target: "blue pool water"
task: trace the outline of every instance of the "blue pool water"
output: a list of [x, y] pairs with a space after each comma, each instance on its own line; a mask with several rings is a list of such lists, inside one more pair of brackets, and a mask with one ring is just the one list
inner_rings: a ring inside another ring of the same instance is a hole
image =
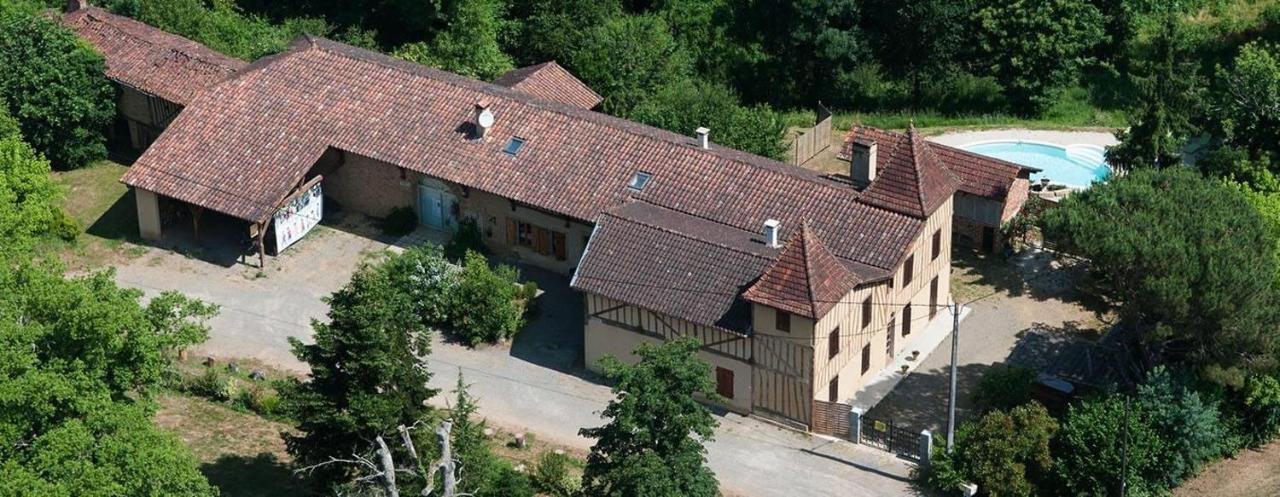
[[1033, 184], [1039, 182], [1041, 178], [1047, 177], [1052, 183], [1078, 187], [1085, 187], [1108, 178], [1111, 172], [1104, 159], [1104, 152], [1101, 147], [1087, 145], [1059, 146], [1034, 142], [1001, 141], [980, 143], [963, 147], [965, 150], [1015, 163], [1040, 169], [1042, 172], [1031, 174]]

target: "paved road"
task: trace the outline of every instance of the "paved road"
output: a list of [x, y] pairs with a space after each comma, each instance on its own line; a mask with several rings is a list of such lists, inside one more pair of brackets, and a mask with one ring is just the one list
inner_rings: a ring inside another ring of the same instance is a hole
[[[288, 351], [287, 337], [309, 339], [311, 318], [322, 319], [327, 308], [320, 299], [343, 285], [360, 260], [387, 247], [378, 242], [336, 230], [325, 230], [274, 261], [269, 259], [265, 277], [246, 266], [215, 264], [154, 249], [149, 254], [117, 268], [117, 280], [124, 285], [142, 289], [151, 294], [171, 288], [223, 306], [221, 314], [212, 320], [212, 337], [197, 352], [220, 357], [251, 357], [285, 369], [306, 370]], [[590, 448], [590, 441], [576, 435], [579, 428], [603, 423], [598, 414], [612, 396], [608, 389], [581, 368], [580, 299], [572, 294], [562, 279], [534, 273], [546, 291], [541, 317], [511, 346], [471, 349], [437, 341], [428, 363], [434, 374], [433, 384], [446, 392], [452, 389], [460, 369], [480, 402], [480, 413], [492, 422], [582, 450]], [[745, 416], [723, 414], [713, 443], [709, 444], [709, 462], [728, 494], [756, 496], [888, 496], [913, 494], [908, 479], [912, 466], [880, 450], [794, 433]], [[440, 395], [433, 401], [443, 404], [449, 395]]]

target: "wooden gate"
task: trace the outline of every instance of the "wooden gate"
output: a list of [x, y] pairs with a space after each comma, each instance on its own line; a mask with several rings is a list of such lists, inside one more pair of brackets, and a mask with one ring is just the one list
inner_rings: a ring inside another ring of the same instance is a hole
[[849, 439], [851, 435], [850, 424], [850, 416], [851, 406], [843, 403], [821, 401], [815, 399], [813, 403], [812, 424], [811, 431], [815, 433]]
[[754, 410], [784, 418], [789, 421], [810, 427], [813, 395], [810, 379], [814, 351], [807, 345], [795, 343], [787, 337], [772, 337], [756, 333], [753, 342], [755, 362], [753, 369], [752, 400]]

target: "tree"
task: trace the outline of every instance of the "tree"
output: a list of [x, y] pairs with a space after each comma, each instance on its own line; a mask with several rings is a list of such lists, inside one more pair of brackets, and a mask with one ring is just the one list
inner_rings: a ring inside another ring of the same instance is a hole
[[1165, 449], [1158, 454], [1159, 462], [1153, 470], [1161, 476], [1161, 484], [1171, 488], [1187, 477], [1194, 475], [1205, 463], [1222, 455], [1230, 448], [1223, 442], [1228, 439], [1228, 431], [1221, 421], [1217, 402], [1203, 397], [1197, 392], [1187, 387], [1184, 379], [1178, 378], [1166, 368], [1160, 367], [1151, 373], [1145, 383], [1139, 386], [1135, 404], [1150, 421], [1153, 429], [1160, 438]]
[[1001, 1], [991, 0], [975, 12], [978, 44], [991, 72], [1004, 87], [1016, 110], [1026, 113], [1033, 113], [1043, 109], [1057, 91], [1072, 81], [1078, 70], [1088, 61], [1091, 48], [1106, 38], [1102, 14], [1087, 0], [1023, 0]]
[[524, 325], [524, 307], [517, 299], [518, 270], [510, 266], [491, 267], [486, 257], [474, 252], [468, 252], [463, 270], [458, 277], [458, 282], [451, 295], [453, 309], [450, 314], [452, 331], [472, 346], [485, 342], [492, 342], [512, 338]]
[[506, 6], [504, 0], [474, 0], [461, 2], [445, 29], [439, 32], [428, 42], [418, 42], [406, 44], [395, 51], [396, 57], [481, 80], [491, 80], [513, 68], [512, 58], [499, 47], [499, 36], [506, 22], [504, 18]]
[[566, 65], [575, 51], [584, 46], [593, 29], [604, 25], [612, 19], [622, 16], [623, 10], [620, 0], [514, 0], [511, 5], [511, 19], [518, 19], [513, 35], [506, 44], [505, 51], [514, 55], [520, 65], [530, 65], [555, 59]]
[[634, 107], [654, 93], [690, 77], [692, 68], [690, 59], [672, 37], [665, 22], [656, 16], [623, 16], [608, 19], [602, 24], [591, 28], [582, 42], [569, 52], [566, 66], [590, 87], [604, 97], [601, 107], [605, 113], [626, 117]]
[[485, 434], [486, 424], [483, 420], [475, 420], [475, 414], [478, 409], [476, 399], [469, 394], [460, 370], [455, 392], [456, 398], [449, 417], [452, 424], [453, 451], [467, 481], [459, 487], [478, 497], [533, 497], [532, 484], [527, 476], [514, 470], [511, 464], [496, 457], [491, 451], [488, 438]]
[[1229, 185], [1204, 179], [1192, 169], [1174, 168], [1165, 170], [1139, 170], [1073, 195], [1043, 217], [1046, 238], [1056, 241], [1063, 250], [1085, 257], [1091, 263], [1091, 272], [1104, 296], [1117, 304], [1123, 318], [1144, 330], [1144, 342], [1163, 351], [1169, 359], [1184, 360], [1197, 367], [1210, 365], [1263, 369], [1275, 366], [1277, 318], [1274, 303], [1276, 240], [1243, 194]]
[[973, 3], [950, 0], [920, 0], [909, 2], [889, 0], [866, 1], [866, 18], [878, 20], [870, 24], [868, 30], [872, 35], [878, 56], [894, 75], [905, 78], [911, 91], [912, 101], [920, 101], [923, 85], [931, 79], [958, 65], [972, 14]]
[[0, 72], [0, 102], [19, 123], [25, 140], [60, 169], [76, 168], [106, 156], [106, 142], [104, 132], [114, 114], [114, 92], [104, 74], [105, 63], [102, 57], [70, 31], [43, 15], [34, 15], [20, 8], [0, 7], [0, 66], [8, 69]]
[[7, 115], [0, 108], [0, 256], [5, 252], [25, 251], [36, 237], [51, 232], [63, 216], [57, 204], [60, 195], [50, 175], [50, 165], [24, 142], [12, 129], [5, 131], [6, 126], [13, 127], [13, 121], [6, 121]]
[[786, 127], [778, 115], [767, 106], [748, 107], [741, 105], [732, 90], [722, 85], [696, 80], [689, 80], [661, 89], [658, 93], [638, 104], [629, 117], [637, 121], [684, 135], [691, 135], [697, 128], [705, 126], [712, 130], [712, 141], [724, 146], [780, 160], [784, 159], [787, 149], [782, 140]]
[[717, 494], [717, 481], [706, 463], [704, 443], [712, 438], [716, 423], [708, 409], [693, 399], [696, 393], [715, 400], [710, 365], [696, 358], [699, 342], [690, 339], [663, 343], [657, 346], [642, 344], [634, 353], [640, 358], [636, 365], [626, 365], [611, 357], [602, 361], [606, 376], [615, 383], [613, 390], [616, 397], [604, 410], [603, 416], [610, 420], [605, 426], [579, 430], [582, 436], [595, 439], [584, 473], [584, 491], [587, 495], [606, 496], [669, 496], [710, 497]]
[[332, 32], [332, 27], [321, 17], [297, 17], [285, 19], [276, 25], [261, 16], [245, 13], [234, 0], [211, 0], [207, 3], [203, 0], [139, 0], [136, 16], [138, 20], [159, 28], [200, 42], [219, 52], [245, 60], [252, 60], [288, 49], [291, 40], [303, 34], [326, 36]]
[[[425, 402], [438, 392], [428, 387], [430, 374], [423, 362], [430, 349], [428, 330], [416, 313], [413, 300], [380, 267], [367, 265], [357, 270], [348, 284], [324, 300], [329, 304], [328, 322], [312, 321], [315, 344], [305, 344], [291, 338], [294, 355], [309, 365], [311, 371], [309, 380], [286, 390], [284, 397], [287, 409], [298, 421], [299, 434], [286, 437], [289, 451], [304, 464], [313, 465], [330, 459], [363, 452], [371, 439], [391, 432], [399, 425], [412, 426], [430, 411]], [[346, 482], [351, 478], [351, 468], [333, 465], [316, 472], [316, 483], [326, 486]]]
[[1145, 167], [1165, 168], [1181, 164], [1182, 151], [1193, 128], [1191, 123], [1198, 101], [1196, 95], [1199, 88], [1195, 65], [1187, 61], [1182, 47], [1184, 43], [1180, 31], [1180, 19], [1171, 13], [1164, 16], [1161, 31], [1153, 42], [1155, 60], [1139, 63], [1132, 79], [1139, 97], [1133, 114], [1137, 116], [1136, 121], [1129, 129], [1115, 132], [1120, 143], [1108, 149], [1106, 155], [1108, 165], [1124, 170]]
[[964, 424], [956, 435], [955, 453], [950, 457], [956, 469], [991, 496], [1025, 496], [1040, 495], [1033, 482], [1044, 477], [1052, 466], [1050, 442], [1058, 430], [1058, 424], [1038, 402], [1032, 402], [1007, 411], [993, 410], [974, 422]]
[[1230, 68], [1218, 67], [1218, 89], [1214, 93], [1211, 118], [1219, 127], [1219, 133], [1226, 142], [1254, 153], [1266, 152], [1280, 156], [1280, 95], [1280, 49], [1272, 45], [1250, 43], [1241, 47]]
[[[0, 495], [83, 496], [137, 495], [216, 496], [191, 456], [175, 437], [158, 429], [151, 420], [154, 411], [147, 395], [159, 382], [172, 357], [165, 350], [191, 345], [205, 337], [205, 321], [215, 309], [171, 294], [162, 297], [166, 302], [141, 305], [141, 291], [117, 288], [109, 271], [76, 278], [64, 278], [60, 266], [30, 263], [16, 257], [0, 265], [0, 323], [0, 469]], [[164, 313], [167, 319], [154, 319]]]
[[1087, 400], [1071, 407], [1056, 439], [1053, 452], [1056, 456], [1055, 472], [1067, 495], [1098, 496], [1116, 495], [1123, 481], [1130, 495], [1156, 494], [1164, 488], [1158, 480], [1160, 454], [1166, 450], [1156, 432], [1138, 409], [1122, 396], [1115, 394]]

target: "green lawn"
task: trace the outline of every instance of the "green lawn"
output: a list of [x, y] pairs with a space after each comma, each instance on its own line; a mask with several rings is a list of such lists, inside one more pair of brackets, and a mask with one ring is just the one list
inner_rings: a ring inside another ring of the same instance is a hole
[[48, 242], [71, 270], [86, 270], [104, 266], [138, 256], [145, 252], [145, 248], [132, 243], [138, 237], [133, 193], [119, 180], [128, 167], [109, 161], [102, 161], [87, 167], [70, 171], [56, 171], [52, 173], [54, 180], [63, 190], [63, 210], [78, 223], [82, 231], [79, 237], [71, 242]]

